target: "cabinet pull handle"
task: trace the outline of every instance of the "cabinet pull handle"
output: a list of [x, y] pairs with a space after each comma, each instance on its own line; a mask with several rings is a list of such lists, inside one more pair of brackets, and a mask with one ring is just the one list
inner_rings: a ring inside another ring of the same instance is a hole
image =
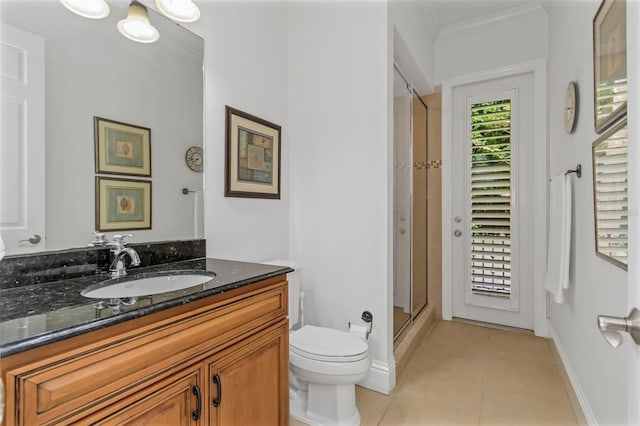
[[200, 418], [201, 414], [201, 393], [200, 389], [198, 385], [194, 385], [192, 389], [192, 393], [197, 396], [196, 397], [196, 410], [192, 412], [192, 419], [196, 421]]
[[222, 396], [222, 386], [220, 376], [216, 373], [213, 378], [213, 381], [217, 388], [217, 395], [213, 400], [213, 405], [214, 407], [218, 407], [220, 405]]

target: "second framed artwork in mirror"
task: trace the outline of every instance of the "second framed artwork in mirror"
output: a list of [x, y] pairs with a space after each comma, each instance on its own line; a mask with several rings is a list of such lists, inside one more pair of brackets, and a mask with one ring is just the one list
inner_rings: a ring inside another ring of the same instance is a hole
[[152, 182], [143, 180], [96, 177], [96, 219], [95, 228], [99, 231], [110, 231], [151, 229], [151, 198]]

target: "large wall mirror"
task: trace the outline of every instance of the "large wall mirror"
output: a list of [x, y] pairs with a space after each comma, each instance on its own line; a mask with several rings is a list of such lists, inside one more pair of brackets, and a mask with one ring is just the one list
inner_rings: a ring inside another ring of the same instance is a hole
[[[116, 22], [126, 17], [128, 2], [110, 1], [111, 13], [107, 18], [100, 20], [85, 19], [70, 12], [57, 1], [3, 0], [0, 4], [1, 26], [15, 27], [44, 39], [45, 97], [45, 204], [46, 230], [45, 251], [87, 246], [95, 229], [96, 176], [94, 149], [94, 116], [151, 129], [151, 177], [143, 178], [152, 181], [151, 213], [152, 229], [135, 231], [131, 243], [196, 238], [203, 238], [203, 205], [202, 200], [203, 174], [190, 170], [185, 161], [185, 154], [189, 147], [203, 145], [203, 39], [149, 9], [150, 20], [160, 33], [160, 40], [151, 44], [140, 44], [124, 38], [116, 29]], [[6, 181], [3, 185], [3, 198], [11, 183]], [[109, 175], [105, 177], [130, 178], [134, 177]], [[183, 187], [195, 192], [183, 193]], [[107, 232], [108, 237], [119, 232]], [[6, 254], [21, 253], [15, 250]]]
[[595, 227], [595, 241], [596, 253], [600, 256], [627, 270], [628, 237], [627, 168], [627, 121], [625, 119], [615, 125], [600, 138], [594, 142], [592, 148]]

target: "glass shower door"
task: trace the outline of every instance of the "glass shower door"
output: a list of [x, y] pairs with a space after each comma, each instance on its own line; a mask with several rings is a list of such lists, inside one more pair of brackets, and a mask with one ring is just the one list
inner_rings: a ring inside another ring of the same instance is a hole
[[394, 117], [394, 249], [393, 317], [394, 337], [400, 335], [410, 322], [412, 310], [411, 295], [412, 269], [411, 265], [412, 253], [412, 210], [411, 200], [412, 176], [412, 128], [412, 93], [408, 84], [396, 68], [394, 71], [394, 98], [393, 103]]

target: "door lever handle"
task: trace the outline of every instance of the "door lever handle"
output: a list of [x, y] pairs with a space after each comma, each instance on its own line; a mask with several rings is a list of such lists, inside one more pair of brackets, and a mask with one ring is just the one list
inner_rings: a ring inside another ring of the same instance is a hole
[[41, 240], [41, 236], [38, 234], [33, 234], [32, 236], [27, 239], [19, 240], [18, 243], [24, 242], [28, 242], [32, 244], [38, 244]]
[[597, 316], [597, 324], [603, 336], [612, 347], [617, 347], [621, 345], [623, 341], [623, 338], [620, 332], [628, 332], [636, 344], [640, 346], [640, 310], [633, 308], [627, 317], [617, 317], [601, 315]]

